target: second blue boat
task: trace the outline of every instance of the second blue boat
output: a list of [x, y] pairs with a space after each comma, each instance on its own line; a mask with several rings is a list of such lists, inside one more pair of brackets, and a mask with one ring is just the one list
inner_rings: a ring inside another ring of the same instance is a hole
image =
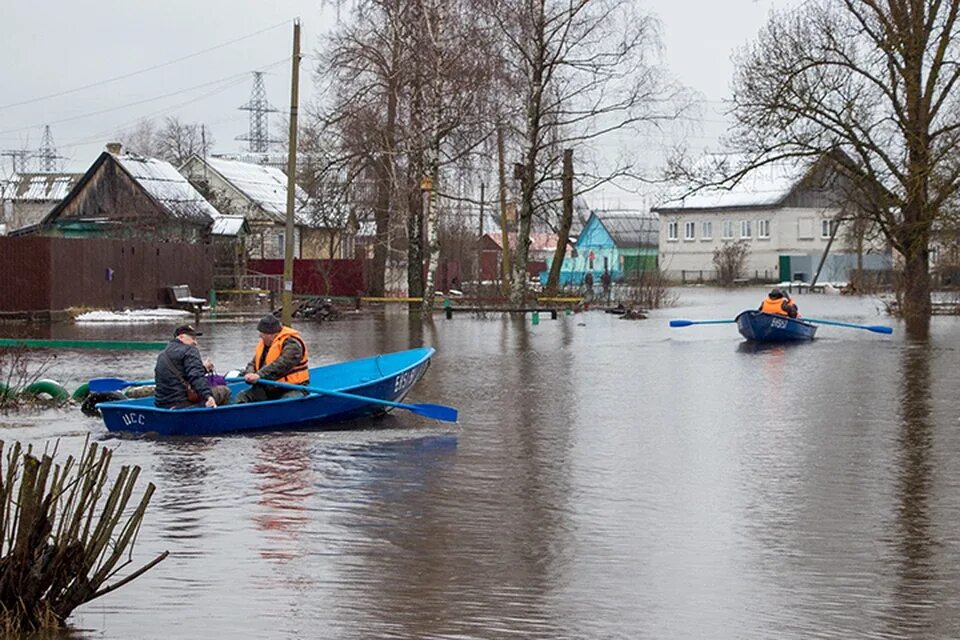
[[758, 342], [788, 342], [812, 340], [815, 336], [817, 329], [816, 325], [799, 319], [781, 315], [769, 314], [753, 310], [749, 310], [740, 313], [736, 318], [736, 324], [741, 335], [748, 340]]

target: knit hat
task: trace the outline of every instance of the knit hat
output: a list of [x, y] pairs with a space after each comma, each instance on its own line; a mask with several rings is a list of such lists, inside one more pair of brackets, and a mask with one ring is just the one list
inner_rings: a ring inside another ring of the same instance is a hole
[[280, 332], [282, 327], [280, 320], [271, 314], [263, 317], [259, 322], [257, 326], [257, 331], [261, 333], [272, 334]]

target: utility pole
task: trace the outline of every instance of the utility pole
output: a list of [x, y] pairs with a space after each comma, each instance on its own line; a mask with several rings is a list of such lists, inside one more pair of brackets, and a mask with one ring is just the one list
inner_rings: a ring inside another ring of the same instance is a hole
[[300, 22], [298, 18], [294, 23], [292, 66], [291, 75], [291, 95], [287, 174], [286, 225], [285, 233], [284, 272], [282, 298], [282, 324], [289, 326], [292, 322], [293, 273], [294, 257], [294, 221], [296, 182], [296, 164], [298, 121], [298, 91], [300, 55]]

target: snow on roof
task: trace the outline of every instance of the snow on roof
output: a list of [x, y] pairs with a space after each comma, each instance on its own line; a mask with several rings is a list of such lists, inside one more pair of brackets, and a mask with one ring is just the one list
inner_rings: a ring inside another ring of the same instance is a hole
[[[285, 221], [286, 211], [287, 186], [288, 180], [287, 175], [280, 169], [275, 167], [216, 157], [206, 158], [208, 165], [256, 204], [268, 215], [280, 222]], [[302, 188], [296, 185], [295, 194], [296, 201], [301, 204], [307, 201], [308, 196]], [[298, 223], [307, 225], [311, 222], [309, 216], [299, 211], [294, 214]]]
[[[670, 190], [664, 203], [654, 209], [661, 210], [709, 209], [768, 206], [775, 205], [785, 199], [811, 168], [811, 160], [784, 159], [767, 164], [750, 171], [736, 184], [729, 187], [709, 187], [687, 196], [691, 189], [690, 185], [679, 185]], [[694, 166], [694, 175], [709, 175], [718, 181], [743, 166], [744, 159], [738, 156], [706, 156]]]
[[372, 220], [359, 222], [358, 229], [356, 235], [359, 237], [376, 237], [376, 222]]
[[5, 184], [0, 198], [23, 201], [42, 201], [57, 202], [65, 198], [76, 183], [84, 174], [64, 173], [28, 173], [15, 176]]
[[215, 219], [221, 215], [169, 162], [132, 155], [116, 155], [112, 157], [155, 199], [173, 215], [179, 218], [201, 221]]
[[622, 248], [637, 248], [647, 246], [656, 246], [659, 241], [659, 219], [657, 215], [648, 211], [630, 210], [598, 210], [593, 212], [610, 235], [616, 245]]
[[210, 233], [215, 236], [220, 236], [237, 237], [241, 232], [246, 219], [242, 216], [238, 215], [222, 215], [215, 219]]

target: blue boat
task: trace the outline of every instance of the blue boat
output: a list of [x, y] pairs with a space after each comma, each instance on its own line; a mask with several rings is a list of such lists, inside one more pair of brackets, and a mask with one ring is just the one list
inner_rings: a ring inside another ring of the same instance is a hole
[[[231, 432], [317, 428], [360, 417], [383, 413], [391, 407], [366, 401], [312, 392], [302, 397], [252, 403], [226, 405], [216, 408], [164, 409], [155, 407], [151, 397], [100, 403], [98, 407], [108, 431], [125, 432], [145, 434], [203, 436]], [[401, 401], [426, 372], [434, 352], [434, 348], [420, 348], [310, 368], [310, 386], [372, 398], [397, 402]], [[250, 386], [243, 382], [229, 384], [233, 396]]]
[[740, 313], [736, 318], [736, 324], [741, 335], [748, 340], [756, 342], [788, 342], [812, 340], [817, 330], [817, 326], [799, 319], [781, 315], [769, 314], [754, 310], [748, 310]]

